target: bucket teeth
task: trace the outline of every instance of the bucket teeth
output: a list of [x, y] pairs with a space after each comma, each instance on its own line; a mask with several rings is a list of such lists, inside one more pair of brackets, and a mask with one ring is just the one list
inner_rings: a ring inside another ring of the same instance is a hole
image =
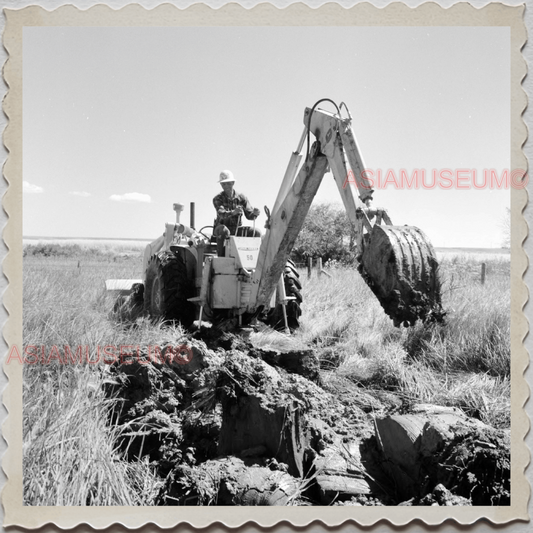
[[445, 314], [442, 308], [438, 265], [433, 247], [420, 229], [410, 226], [387, 226], [375, 225], [365, 244], [359, 268], [361, 274], [380, 302], [383, 308], [397, 326], [403, 325], [408, 326], [413, 325], [419, 319], [423, 321], [442, 321]]

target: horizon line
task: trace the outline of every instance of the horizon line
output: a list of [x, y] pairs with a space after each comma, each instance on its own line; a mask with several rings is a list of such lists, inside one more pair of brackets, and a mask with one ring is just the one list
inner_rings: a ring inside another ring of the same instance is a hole
[[[28, 236], [23, 236], [23, 239], [39, 240], [83, 240], [90, 241], [88, 240], [105, 241], [132, 241], [141, 242], [146, 241], [151, 242], [155, 240], [152, 238], [132, 238], [126, 237], [122, 238], [116, 237], [62, 237]], [[451, 250], [455, 249], [460, 250], [506, 250], [510, 252], [510, 248], [500, 247], [485, 247], [463, 246], [434, 246], [434, 250]]]

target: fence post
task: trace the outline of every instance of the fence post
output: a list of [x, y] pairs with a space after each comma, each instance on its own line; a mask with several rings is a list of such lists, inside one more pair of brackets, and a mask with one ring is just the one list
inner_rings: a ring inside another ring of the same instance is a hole
[[318, 275], [319, 277], [322, 273], [322, 259], [323, 258], [319, 257], [317, 259], [317, 267]]
[[486, 273], [486, 264], [484, 261], [481, 265], [481, 283], [482, 285], [485, 283]]
[[310, 279], [312, 274], [312, 267], [313, 259], [312, 257], [308, 257], [307, 263], [307, 267], [308, 279]]

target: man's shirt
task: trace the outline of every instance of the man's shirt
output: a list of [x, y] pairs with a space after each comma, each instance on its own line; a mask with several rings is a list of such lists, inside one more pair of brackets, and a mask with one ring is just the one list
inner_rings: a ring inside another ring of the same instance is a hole
[[237, 207], [242, 206], [245, 216], [248, 220], [252, 220], [256, 218], [253, 214], [253, 208], [246, 196], [233, 190], [230, 198], [223, 191], [214, 197], [213, 202], [215, 208], [217, 212], [217, 217], [215, 222], [215, 226], [222, 224], [226, 225], [232, 234], [234, 234], [239, 224], [239, 215], [233, 215], [229, 214]]

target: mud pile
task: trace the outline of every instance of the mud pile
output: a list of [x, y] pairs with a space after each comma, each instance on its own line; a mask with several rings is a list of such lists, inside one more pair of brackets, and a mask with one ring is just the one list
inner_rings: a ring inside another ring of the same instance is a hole
[[507, 431], [494, 429], [477, 420], [469, 418], [456, 408], [428, 405], [417, 405], [410, 414], [388, 416], [376, 421], [376, 436], [380, 452], [386, 460], [382, 468], [394, 479], [399, 499], [406, 500], [405, 505], [427, 505], [452, 500], [456, 497], [473, 505], [510, 505], [510, 436]]
[[284, 353], [258, 349], [242, 338], [231, 334], [206, 330], [201, 337], [197, 334], [180, 340], [180, 348], [165, 347], [157, 361], [147, 353], [110, 366], [111, 377], [107, 391], [108, 395], [120, 398], [120, 407], [110, 414], [110, 423], [120, 426], [122, 451], [132, 460], [147, 457], [161, 478], [162, 486], [157, 503], [161, 505], [398, 505], [506, 505], [509, 501], [509, 445], [507, 436], [468, 418], [458, 411], [440, 411], [432, 406], [422, 406], [407, 414], [386, 416], [373, 420], [373, 407], [358, 406], [354, 394], [333, 394], [322, 387], [317, 357], [312, 350]]

